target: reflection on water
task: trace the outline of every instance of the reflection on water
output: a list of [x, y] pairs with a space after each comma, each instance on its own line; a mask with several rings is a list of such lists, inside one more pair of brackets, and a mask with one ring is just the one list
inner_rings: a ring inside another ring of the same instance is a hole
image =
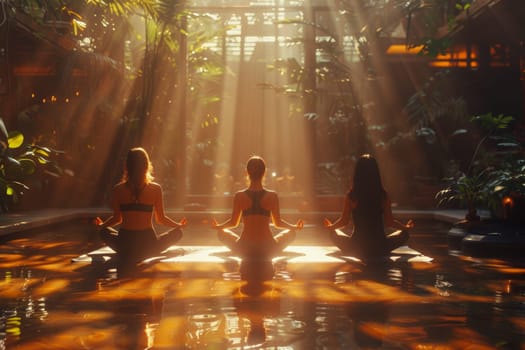
[[436, 274], [436, 280], [434, 285], [438, 291], [438, 295], [445, 297], [450, 296], [450, 292], [449, 291], [453, 284], [447, 281], [446, 281], [444, 276], [440, 274]]
[[236, 280], [237, 282], [228, 298], [202, 298], [177, 303], [177, 308], [184, 307], [187, 321], [187, 330], [185, 336], [185, 348], [192, 349], [206, 349], [210, 348], [227, 349], [260, 349], [280, 347], [291, 344], [304, 337], [305, 323], [294, 317], [293, 308], [285, 308], [286, 302], [274, 282], [279, 279], [271, 261], [241, 261], [237, 275], [238, 279], [232, 278], [233, 273], [224, 273], [223, 277], [227, 280]]
[[17, 270], [15, 275], [12, 271], [5, 271], [4, 279], [0, 285], [4, 288], [3, 293], [9, 294], [10, 286], [15, 285], [18, 290], [17, 297], [9, 300], [0, 299], [0, 349], [7, 348], [7, 345], [16, 343], [22, 335], [22, 329], [33, 328], [37, 328], [40, 322], [44, 322], [48, 314], [46, 307], [46, 298], [33, 296], [30, 289], [31, 281], [31, 271], [23, 268]]
[[521, 261], [476, 260], [448, 255], [442, 229], [437, 231], [433, 223], [418, 225], [420, 231], [413, 234], [415, 247], [436, 259], [432, 264], [399, 263], [366, 266], [342, 262], [294, 264], [292, 258], [273, 261], [242, 261], [225, 257], [224, 263], [155, 263], [122, 273], [114, 263], [72, 264], [70, 259], [98, 245], [81, 234], [69, 234], [82, 228], [67, 226], [60, 232], [46, 232], [0, 244], [0, 349], [329, 349], [522, 349], [525, 332], [525, 268]]

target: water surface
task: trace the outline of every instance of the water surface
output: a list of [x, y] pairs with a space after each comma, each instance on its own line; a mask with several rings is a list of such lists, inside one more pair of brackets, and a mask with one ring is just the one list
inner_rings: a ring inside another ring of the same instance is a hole
[[[436, 222], [418, 221], [409, 242], [411, 246], [434, 258], [432, 263], [400, 263], [369, 267], [339, 261], [294, 263], [293, 259], [283, 258], [273, 264], [241, 265], [238, 259], [226, 256], [200, 261], [150, 263], [134, 271], [122, 273], [111, 262], [72, 263], [71, 259], [99, 247], [101, 243], [87, 222], [74, 222], [5, 238], [0, 241], [0, 349], [374, 349], [524, 349], [525, 321], [525, 265], [522, 261], [484, 260], [455, 255], [448, 251], [446, 236], [448, 225]], [[203, 223], [187, 227], [181, 245], [218, 245], [214, 232]], [[325, 231], [313, 225], [300, 232], [295, 244], [303, 246], [329, 245]]]

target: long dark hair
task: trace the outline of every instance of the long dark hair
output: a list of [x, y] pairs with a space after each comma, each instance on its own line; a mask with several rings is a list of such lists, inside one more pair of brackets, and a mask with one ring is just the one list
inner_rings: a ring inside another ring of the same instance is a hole
[[376, 160], [369, 154], [363, 154], [358, 160], [355, 167], [353, 181], [353, 185], [350, 194], [351, 198], [357, 201], [359, 207], [374, 208], [381, 208], [382, 202], [386, 195], [385, 191], [382, 184], [379, 168]]
[[141, 189], [147, 184], [153, 181], [152, 173], [153, 169], [148, 153], [141, 147], [130, 148], [127, 154], [126, 161], [126, 165], [122, 181], [128, 184], [136, 197], [137, 197]]

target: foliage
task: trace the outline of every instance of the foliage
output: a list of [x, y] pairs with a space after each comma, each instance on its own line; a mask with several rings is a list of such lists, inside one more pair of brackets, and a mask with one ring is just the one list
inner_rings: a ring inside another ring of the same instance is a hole
[[[186, 136], [201, 132], [203, 128], [187, 132], [185, 125], [216, 125], [207, 123], [208, 118], [215, 120], [221, 117], [218, 112], [223, 95], [222, 86], [225, 71], [223, 58], [205, 45], [230, 29], [209, 15], [193, 13], [187, 10], [183, 1], [170, 0], [54, 0], [46, 2], [38, 0], [22, 0], [16, 5], [19, 10], [24, 11], [49, 28], [60, 21], [61, 31], [77, 44], [77, 50], [69, 56], [67, 64], [72, 67], [79, 65], [90, 68], [88, 78], [96, 77], [109, 71], [118, 78], [112, 81], [116, 87], [110, 96], [101, 97], [105, 106], [110, 107], [121, 119], [121, 147], [125, 148], [138, 142], [147, 144], [149, 135], [155, 135], [149, 130], [161, 130], [168, 126], [177, 132], [174, 158], [181, 159], [191, 152], [185, 152], [184, 141]], [[206, 131], [195, 137], [197, 143], [206, 147], [217, 143], [207, 142], [214, 137], [211, 126]], [[197, 111], [192, 117], [197, 119], [197, 123], [186, 123], [185, 109]], [[185, 173], [171, 168], [168, 173], [176, 173], [178, 177]], [[37, 19], [41, 17], [54, 19], [47, 24]], [[100, 82], [94, 79], [90, 83], [98, 87]], [[179, 166], [183, 162], [173, 162]]]
[[502, 161], [499, 167], [492, 169], [489, 176], [486, 181], [487, 199], [487, 203], [494, 212], [498, 212], [502, 205], [504, 198], [509, 197], [518, 197], [525, 198], [525, 160], [521, 158], [511, 157], [510, 159]]
[[[303, 31], [298, 31], [300, 38], [288, 38], [289, 44], [305, 44], [309, 31], [315, 32], [315, 51], [321, 59], [316, 59], [314, 68], [303, 65], [293, 58], [278, 58], [270, 68], [277, 70], [286, 80], [282, 85], [260, 84], [264, 88], [270, 88], [291, 98], [290, 116], [301, 116], [308, 121], [319, 119], [327, 125], [320, 138], [329, 137], [330, 143], [337, 150], [339, 167], [353, 163], [351, 158], [373, 147], [384, 148], [395, 145], [402, 147], [402, 140], [417, 134], [430, 144], [446, 145], [446, 138], [440, 130], [436, 130], [435, 125], [445, 119], [464, 120], [468, 118], [465, 100], [446, 94], [447, 89], [441, 89], [442, 95], [433, 94], [435, 85], [443, 83], [445, 77], [435, 76], [426, 89], [422, 90], [408, 104], [409, 114], [417, 126], [416, 132], [409, 133], [394, 129], [390, 123], [374, 126], [373, 118], [379, 120], [383, 117], [378, 112], [383, 103], [379, 94], [369, 94], [363, 93], [367, 86], [372, 86], [381, 78], [376, 67], [380, 67], [378, 51], [383, 49], [385, 43], [401, 25], [405, 26], [407, 46], [423, 46], [421, 52], [434, 56], [445, 51], [452, 44], [448, 38], [436, 39], [437, 30], [445, 25], [444, 18], [466, 11], [468, 7], [460, 9], [450, 8], [450, 1], [393, 0], [386, 2], [363, 0], [342, 0], [337, 3], [333, 21], [335, 26], [329, 20], [317, 19], [311, 23], [306, 19], [282, 19], [276, 24], [302, 26]], [[327, 107], [325, 111], [318, 111], [322, 116], [312, 116], [305, 108], [307, 100], [315, 98]], [[316, 81], [313, 89], [309, 81]], [[449, 28], [455, 27], [451, 20]], [[379, 124], [383, 121], [374, 121]]]
[[478, 219], [476, 206], [485, 203], [487, 194], [485, 190], [486, 186], [485, 183], [484, 174], [480, 173], [481, 174], [470, 175], [462, 174], [457, 178], [448, 179], [448, 185], [436, 194], [436, 198], [438, 201], [438, 206], [442, 206], [446, 204], [450, 204], [456, 202], [460, 205], [466, 207], [468, 211], [467, 216], [467, 220]]
[[55, 160], [56, 156], [61, 152], [43, 146], [32, 144], [25, 144], [24, 135], [16, 131], [12, 131], [8, 132], [2, 119], [0, 119], [0, 209], [5, 212], [9, 210], [10, 205], [18, 202], [23, 194], [30, 189], [26, 182], [29, 178], [45, 174], [45, 176], [60, 177], [63, 173], [63, 169], [59, 166]]
[[466, 103], [461, 97], [455, 96], [448, 86], [450, 70], [444, 71], [439, 71], [434, 74], [424, 83], [422, 87], [411, 96], [406, 103], [405, 110], [409, 118], [409, 122], [417, 128], [422, 128], [426, 127], [435, 128], [437, 123], [441, 122], [446, 118], [457, 125], [468, 118]]
[[413, 0], [405, 2], [402, 6], [405, 8], [407, 26], [406, 33], [407, 45], [415, 47], [421, 47], [420, 54], [435, 57], [446, 52], [452, 44], [451, 38], [444, 34], [438, 35], [438, 33], [443, 27], [449, 32], [451, 32], [463, 24], [456, 19], [460, 14], [464, 13], [468, 16], [471, 5], [475, 0]]
[[[488, 113], [470, 118], [471, 122], [476, 124], [481, 128], [482, 134], [475, 148], [467, 170], [456, 177], [447, 179], [448, 185], [436, 195], [439, 206], [455, 200], [468, 208], [467, 220], [476, 218], [476, 206], [481, 205], [494, 211], [501, 205], [501, 200], [506, 196], [514, 195], [525, 196], [525, 164], [521, 158], [522, 146], [508, 133], [514, 118], [503, 114], [495, 115]], [[501, 148], [506, 155], [512, 150], [507, 160], [501, 156]], [[486, 142], [490, 140], [494, 141], [487, 146]]]
[[478, 123], [484, 133], [476, 146], [467, 172], [471, 172], [476, 164], [478, 154], [487, 140], [491, 139], [497, 142], [496, 146], [509, 148], [510, 147], [519, 147], [519, 144], [515, 141], [513, 136], [509, 135], [498, 135], [498, 132], [508, 130], [510, 125], [514, 121], [514, 117], [501, 114], [495, 116], [491, 113], [485, 114], [473, 117], [471, 121]]

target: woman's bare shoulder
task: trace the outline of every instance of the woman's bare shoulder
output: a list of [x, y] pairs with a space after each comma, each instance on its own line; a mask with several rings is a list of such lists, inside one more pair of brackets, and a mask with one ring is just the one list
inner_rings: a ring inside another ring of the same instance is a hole
[[246, 190], [244, 189], [242, 190], [240, 190], [234, 193], [234, 198], [236, 198], [247, 197], [247, 196], [245, 192]]
[[119, 183], [113, 186], [112, 194], [113, 200], [121, 201], [125, 200], [127, 194], [126, 191], [126, 187], [124, 183]]
[[278, 194], [277, 192], [273, 190], [265, 189], [266, 193], [265, 194], [265, 198], [266, 200], [270, 200], [274, 201], [278, 199]]
[[162, 187], [159, 183], [155, 182], [151, 182], [147, 184], [149, 185], [148, 186], [152, 188], [159, 189], [163, 188]]
[[147, 192], [156, 196], [158, 196], [162, 194], [162, 187], [159, 183], [153, 182], [151, 182], [147, 184], [146, 189], [147, 187]]
[[116, 184], [115, 184], [113, 188], [113, 190], [115, 193], [119, 193], [123, 191], [125, 188], [126, 187], [124, 182], [120, 182]]

